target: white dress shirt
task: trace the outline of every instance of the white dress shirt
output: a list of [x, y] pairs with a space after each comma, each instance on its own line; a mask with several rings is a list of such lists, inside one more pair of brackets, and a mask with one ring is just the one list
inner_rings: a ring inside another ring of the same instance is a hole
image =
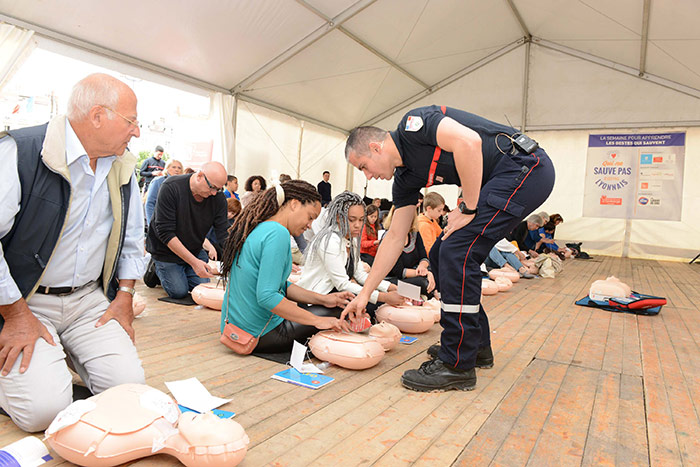
[[[357, 283], [351, 281], [347, 274], [346, 267], [348, 259], [348, 250], [351, 241], [341, 237], [337, 231], [328, 236], [328, 245], [326, 249], [325, 239], [313, 255], [309, 257], [309, 247], [306, 252], [306, 261], [300, 278], [296, 285], [321, 294], [327, 294], [334, 288], [339, 291], [348, 291], [358, 295], [369, 274], [359, 265], [359, 248], [357, 248], [358, 254], [355, 260], [353, 277]], [[370, 303], [377, 303], [379, 296], [379, 291], [386, 292], [391, 284], [387, 281], [382, 281], [377, 290], [373, 291], [370, 297]]]
[[[108, 239], [113, 223], [111, 204], [106, 179], [116, 156], [98, 158], [95, 172], [89, 167], [89, 158], [67, 119], [66, 122], [66, 159], [71, 179], [72, 195], [68, 218], [55, 250], [45, 270], [41, 285], [52, 287], [77, 287], [98, 279], [102, 273], [107, 247]], [[135, 177], [132, 176], [126, 233], [115, 276], [120, 279], [138, 279], [144, 274], [146, 263], [143, 242], [143, 210]], [[20, 211], [21, 187], [17, 170], [17, 145], [11, 137], [0, 139], [0, 185], [5, 193], [0, 202], [0, 239], [12, 229], [15, 215]], [[21, 294], [11, 275], [0, 246], [0, 305], [12, 303], [21, 298]]]

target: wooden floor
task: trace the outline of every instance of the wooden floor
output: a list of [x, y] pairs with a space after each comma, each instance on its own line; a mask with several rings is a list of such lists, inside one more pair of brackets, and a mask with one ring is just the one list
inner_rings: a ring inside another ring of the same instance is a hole
[[[412, 345], [403, 345], [389, 353], [378, 366], [361, 372], [332, 367], [326, 372], [336, 380], [318, 392], [269, 379], [284, 366], [254, 357], [238, 357], [218, 343], [219, 312], [167, 304], [155, 300], [164, 294], [161, 289], [137, 289], [149, 301], [145, 315], [136, 320], [137, 344], [150, 385], [167, 392], [164, 382], [196, 376], [214, 395], [234, 399], [222, 409], [232, 410], [250, 438], [250, 449], [242, 465], [474, 465], [700, 465], [700, 265], [601, 257], [597, 261], [567, 260], [564, 271], [555, 279], [521, 280], [511, 291], [483, 299], [492, 327], [492, 343], [496, 361], [494, 368], [479, 371], [476, 391], [423, 394], [406, 390], [399, 383], [400, 374], [426, 360], [425, 349], [439, 339], [438, 325]], [[656, 317], [612, 313], [573, 305], [575, 300], [587, 294], [590, 283], [613, 273], [638, 291], [667, 297], [669, 302]], [[0, 417], [0, 446], [25, 436], [5, 417]], [[138, 462], [150, 465], [176, 465], [175, 459], [162, 455]]]

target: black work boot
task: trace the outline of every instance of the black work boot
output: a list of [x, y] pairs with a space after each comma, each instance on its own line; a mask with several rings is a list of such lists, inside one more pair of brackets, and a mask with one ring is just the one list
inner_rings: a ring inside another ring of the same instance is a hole
[[477, 379], [474, 368], [466, 370], [458, 369], [445, 364], [438, 358], [424, 362], [418, 370], [409, 370], [404, 373], [401, 379], [402, 384], [407, 388], [415, 391], [424, 392], [440, 392], [448, 390], [461, 390], [466, 391], [475, 389]]
[[[479, 350], [477, 354], [475, 366], [480, 368], [487, 369], [492, 368], [494, 364], [494, 359], [491, 347], [485, 347]], [[427, 352], [429, 356], [433, 359], [438, 358], [438, 353], [440, 349], [440, 344], [434, 344], [428, 348]]]

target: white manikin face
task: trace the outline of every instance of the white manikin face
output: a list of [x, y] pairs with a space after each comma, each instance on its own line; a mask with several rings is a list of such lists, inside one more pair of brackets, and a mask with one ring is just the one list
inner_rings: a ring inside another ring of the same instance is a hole
[[179, 419], [178, 427], [181, 434], [192, 446], [214, 446], [223, 445], [239, 439], [243, 436], [244, 432], [241, 426], [229, 419], [222, 419], [210, 412], [202, 414], [196, 414], [193, 412], [186, 412], [181, 415]]

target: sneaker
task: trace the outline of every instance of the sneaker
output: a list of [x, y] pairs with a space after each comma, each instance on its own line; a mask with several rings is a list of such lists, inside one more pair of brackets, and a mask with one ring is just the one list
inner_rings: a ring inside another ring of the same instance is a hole
[[536, 276], [532, 274], [525, 272], [527, 273], [519, 273], [521, 278], [530, 279], [534, 279]]
[[414, 391], [425, 392], [440, 392], [448, 390], [461, 390], [466, 391], [475, 389], [477, 379], [474, 368], [466, 370], [459, 369], [446, 365], [439, 359], [435, 359], [424, 362], [418, 370], [409, 370], [404, 373], [401, 379], [403, 386]]
[[[478, 351], [475, 366], [480, 368], [487, 369], [492, 368], [494, 364], [494, 358], [491, 347], [489, 346], [483, 348]], [[438, 358], [438, 353], [440, 349], [440, 344], [434, 344], [428, 348], [427, 352], [429, 356], [433, 359]]]

